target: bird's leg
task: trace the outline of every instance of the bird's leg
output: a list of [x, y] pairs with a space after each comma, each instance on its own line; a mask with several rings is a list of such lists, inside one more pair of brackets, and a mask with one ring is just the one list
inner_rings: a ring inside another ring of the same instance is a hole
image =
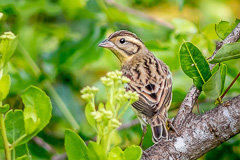
[[167, 119], [168, 124], [171, 129], [173, 129], [173, 130], [177, 135], [178, 137], [179, 135], [177, 131], [174, 126], [173, 127], [172, 120], [171, 119]]
[[146, 133], [147, 131], [147, 126], [143, 125], [141, 125], [143, 132], [139, 146], [142, 148], [142, 144]]

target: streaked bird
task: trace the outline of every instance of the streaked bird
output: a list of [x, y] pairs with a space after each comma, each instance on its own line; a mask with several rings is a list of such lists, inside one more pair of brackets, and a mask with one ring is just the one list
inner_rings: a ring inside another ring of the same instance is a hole
[[172, 82], [171, 73], [167, 65], [163, 62], [157, 58], [148, 50], [144, 44], [135, 34], [125, 30], [121, 30], [113, 33], [105, 40], [99, 44], [99, 47], [109, 48], [117, 57], [121, 63], [121, 70], [124, 76], [128, 77], [131, 81], [130, 82], [125, 89], [134, 91], [139, 94], [139, 100], [133, 103], [132, 107], [134, 111], [137, 115], [141, 123], [143, 131], [143, 136], [140, 144], [141, 146], [144, 137], [147, 130], [146, 124], [150, 124], [152, 131], [152, 139], [154, 143], [158, 143], [161, 138], [168, 138], [168, 132], [166, 128], [167, 112], [170, 106], [172, 98]]

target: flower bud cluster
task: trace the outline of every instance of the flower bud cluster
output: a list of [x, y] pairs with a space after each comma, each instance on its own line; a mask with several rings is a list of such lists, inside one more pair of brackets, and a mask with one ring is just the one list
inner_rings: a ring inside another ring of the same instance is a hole
[[114, 83], [113, 79], [107, 77], [103, 77], [102, 76], [101, 81], [106, 87], [109, 87], [113, 85]]
[[131, 80], [126, 77], [121, 75], [124, 74], [120, 71], [116, 70], [117, 71], [109, 72], [108, 72], [106, 77], [102, 77], [101, 79], [102, 83], [106, 86], [111, 86], [115, 83], [120, 83], [122, 84], [131, 82], [129, 81]]
[[106, 76], [101, 78], [101, 81], [105, 87], [106, 88], [107, 96], [108, 101], [104, 104], [100, 103], [97, 110], [95, 106], [94, 98], [99, 89], [95, 87], [90, 87], [88, 86], [81, 90], [82, 95], [81, 97], [85, 100], [92, 106], [92, 110], [90, 112], [91, 118], [95, 120], [97, 126], [96, 128], [100, 139], [99, 142], [105, 138], [102, 137], [110, 135], [111, 132], [122, 124], [120, 121], [121, 117], [130, 105], [137, 100], [138, 100], [139, 96], [136, 92], [128, 91], [124, 88], [124, 84], [131, 82], [129, 81], [131, 80], [126, 77], [122, 75], [124, 74], [120, 71], [115, 71], [111, 72], [109, 72]]
[[117, 128], [121, 125], [123, 124], [118, 120], [119, 119], [114, 118], [112, 120], [111, 118], [110, 124], [113, 128]]
[[81, 95], [82, 99], [83, 99], [89, 102], [90, 100], [91, 102], [92, 98], [94, 98], [94, 97], [98, 91], [99, 89], [93, 86], [94, 87], [90, 87], [88, 86], [86, 87], [81, 90], [82, 96]]
[[125, 89], [119, 89], [119, 91], [117, 95], [116, 94], [116, 99], [119, 103], [123, 103], [127, 101], [130, 101], [132, 103], [138, 100], [139, 99], [139, 95], [135, 92], [129, 91], [125, 91]]
[[12, 40], [16, 38], [16, 37], [13, 33], [9, 31], [10, 32], [4, 32], [4, 34], [0, 36], [0, 39], [11, 39]]
[[[115, 118], [113, 118], [113, 114], [112, 111], [108, 111], [104, 108], [102, 108], [97, 111], [95, 111], [91, 112], [92, 117], [93, 116], [97, 123], [102, 123], [100, 122], [104, 123], [102, 124], [109, 123], [109, 127], [116, 128], [118, 128], [122, 123], [118, 120]], [[104, 128], [107, 127], [106, 125]]]
[[97, 111], [91, 112], [91, 114], [94, 118], [96, 121], [97, 122], [101, 122], [105, 120], [106, 118], [108, 120], [112, 118], [113, 117], [113, 113], [110, 111], [108, 111], [104, 108], [102, 108]]

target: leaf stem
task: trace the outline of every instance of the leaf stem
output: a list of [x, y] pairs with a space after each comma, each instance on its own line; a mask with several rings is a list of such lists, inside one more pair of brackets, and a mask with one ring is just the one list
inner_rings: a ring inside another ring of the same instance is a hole
[[131, 102], [128, 102], [124, 107], [123, 109], [118, 116], [117, 119], [121, 119], [121, 118], [131, 104]]
[[226, 94], [230, 89], [235, 82], [238, 78], [240, 76], [240, 72], [239, 72], [236, 77], [235, 77], [231, 83], [225, 91], [221, 96], [220, 98], [223, 99]]
[[[0, 128], [3, 140], [4, 145], [5, 157], [6, 160], [11, 160], [11, 151], [9, 147], [10, 145], [7, 138], [6, 129], [4, 119], [4, 115], [2, 114], [0, 114]], [[0, 106], [2, 106], [2, 101], [0, 101]]]
[[74, 130], [78, 131], [80, 128], [77, 122], [73, 116], [70, 112], [65, 104], [57, 93], [53, 86], [51, 85], [49, 81], [46, 81], [45, 84], [45, 86], [54, 100], [56, 104], [57, 104], [59, 108], [62, 112], [63, 114], [70, 123], [74, 129]]
[[10, 150], [14, 149], [15, 146], [23, 139], [28, 135], [25, 134], [20, 137], [15, 141], [14, 141], [10, 147]]
[[19, 41], [19, 48], [18, 48], [20, 52], [24, 57], [32, 70], [35, 75], [38, 76], [40, 75], [41, 71], [37, 65], [29, 54], [27, 50], [23, 47], [23, 46]]
[[104, 135], [103, 134], [102, 145], [104, 150], [106, 155], [107, 155], [108, 151], [109, 153], [110, 146], [110, 142], [112, 135], [113, 130], [111, 128], [109, 132], [108, 130], [108, 133]]
[[[9, 147], [10, 145], [8, 141], [7, 136], [5, 124], [4, 119], [4, 114], [0, 114], [0, 128], [1, 132], [4, 145], [5, 157], [6, 160], [11, 160], [11, 151]], [[3, 74], [3, 70], [1, 67], [0, 69], [0, 79], [2, 79]], [[2, 107], [2, 101], [0, 101], [0, 107]]]

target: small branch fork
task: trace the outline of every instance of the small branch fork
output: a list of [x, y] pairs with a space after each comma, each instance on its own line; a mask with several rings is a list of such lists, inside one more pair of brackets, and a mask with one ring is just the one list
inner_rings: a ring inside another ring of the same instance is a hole
[[[240, 95], [230, 100], [225, 102], [217, 107], [205, 113], [200, 115], [196, 115], [192, 112], [194, 105], [198, 98], [201, 92], [193, 85], [190, 89], [184, 100], [180, 106], [179, 110], [177, 114], [174, 118], [172, 123], [177, 131], [179, 135], [172, 131], [170, 131], [171, 139], [169, 140], [164, 140], [162, 139], [159, 143], [152, 146], [145, 151], [146, 155], [141, 156], [143, 160], [152, 159], [175, 159], [179, 160], [184, 159], [196, 159], [200, 157], [206, 153], [240, 132]], [[208, 60], [212, 60], [215, 56], [218, 50], [224, 45], [230, 43], [236, 42], [240, 37], [240, 23], [234, 28], [234, 29], [224, 40], [217, 44], [216, 49], [213, 54]], [[212, 69], [214, 65], [209, 64], [211, 69]]]

